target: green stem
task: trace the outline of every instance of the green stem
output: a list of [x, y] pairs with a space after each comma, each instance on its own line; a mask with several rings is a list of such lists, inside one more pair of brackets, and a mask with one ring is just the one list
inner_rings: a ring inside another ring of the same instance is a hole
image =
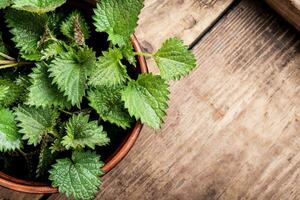
[[[16, 63], [16, 61], [8, 60], [0, 60], [0, 65], [7, 64], [12, 64]], [[0, 54], [0, 56], [1, 56], [1, 55]]]
[[11, 57], [8, 55], [1, 52], [0, 51], [0, 56], [9, 60], [14, 61], [16, 60], [12, 57]]
[[155, 56], [153, 54], [144, 52], [134, 52], [134, 55], [139, 56], [151, 57]]
[[22, 149], [17, 149], [18, 152], [25, 158], [26, 158], [26, 153], [21, 150]]
[[60, 109], [59, 111], [63, 112], [64, 113], [69, 115], [73, 115], [73, 113]]
[[[4, 64], [6, 63], [1, 63], [1, 60], [0, 63], [0, 69], [10, 68], [13, 67], [17, 67], [29, 64], [33, 64], [30, 62], [15, 62]], [[1, 65], [2, 64], [4, 65]]]
[[133, 81], [133, 79], [129, 76], [127, 76], [127, 80], [129, 81]]
[[109, 48], [113, 48], [113, 43], [111, 41], [109, 44]]

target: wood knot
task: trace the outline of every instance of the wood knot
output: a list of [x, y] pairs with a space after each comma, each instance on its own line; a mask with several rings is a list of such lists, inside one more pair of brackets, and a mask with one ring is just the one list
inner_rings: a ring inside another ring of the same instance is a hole
[[217, 0], [198, 0], [198, 3], [201, 8], [210, 8], [214, 7], [214, 6], [217, 2]]
[[154, 51], [153, 46], [148, 42], [144, 40], [144, 42], [143, 40], [141, 44], [143, 51], [148, 52], [150, 53]]

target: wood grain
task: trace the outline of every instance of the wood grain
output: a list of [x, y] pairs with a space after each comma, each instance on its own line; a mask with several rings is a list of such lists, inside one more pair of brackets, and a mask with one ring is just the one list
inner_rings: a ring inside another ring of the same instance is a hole
[[18, 199], [23, 200], [39, 200], [43, 195], [26, 194], [25, 193], [15, 192], [11, 190], [7, 189], [3, 187], [0, 187], [0, 200], [20, 200]]
[[285, 18], [298, 29], [299, 32], [300, 30], [300, 0], [266, 0], [275, 10]]
[[[162, 0], [145, 0], [145, 7], [140, 17], [139, 26], [136, 32], [139, 38], [143, 39], [141, 42], [147, 51], [153, 51], [165, 38], [172, 36], [177, 36], [183, 38], [186, 44], [190, 44], [206, 31], [229, 6], [234, 0]], [[16, 198], [16, 194], [12, 193], [12, 199], [15, 200], [22, 199], [22, 195], [20, 198]], [[156, 70], [151, 67], [152, 72]]]
[[140, 16], [139, 25], [136, 31], [136, 34], [139, 39], [142, 46], [146, 51], [151, 52], [157, 49], [166, 38], [176, 36], [184, 40], [187, 45], [191, 44], [207, 30], [235, 0], [145, 0], [145, 7]]
[[[243, 0], [225, 16], [220, 21], [193, 49], [198, 59], [198, 67], [190, 76], [179, 82], [171, 84], [171, 95], [170, 106], [164, 127], [157, 133], [148, 127], [144, 128], [137, 143], [127, 157], [112, 171], [104, 179], [104, 184], [97, 198], [103, 200], [164, 200], [251, 199], [300, 199], [300, 121], [300, 41], [299, 34], [282, 20], [261, 1]], [[156, 44], [173, 34], [171, 29], [156, 42], [155, 38], [159, 32], [154, 29], [156, 25], [151, 26], [148, 33], [139, 36], [143, 42], [146, 49], [156, 48]], [[63, 195], [52, 195], [49, 200], [60, 200], [65, 199]], [[153, 4], [159, 9], [167, 1], [158, 0], [161, 4]], [[179, 25], [172, 28], [174, 32], [182, 33]], [[189, 9], [183, 9], [187, 14]], [[189, 37], [182, 34], [182, 38]], [[154, 8], [151, 12], [156, 14]]]
[[[300, 199], [300, 138], [299, 134], [300, 126], [300, 66], [300, 46], [299, 35], [274, 14], [264, 3], [245, 0], [219, 22], [217, 26], [195, 46], [194, 51], [198, 59], [198, 68], [188, 78], [171, 85], [172, 95], [166, 123], [161, 131], [156, 134], [152, 129], [145, 127], [135, 147], [119, 166], [104, 178], [104, 185], [97, 199], [113, 200], [158, 199], [162, 200], [253, 199]], [[65, 199], [59, 196], [52, 196], [51, 200]]]
[[182, 200], [221, 199], [300, 199], [300, 134], [300, 109], [300, 87], [300, 46], [299, 35], [274, 14], [264, 3], [247, 0], [242, 2], [211, 31], [194, 49], [198, 59], [198, 69], [185, 79], [171, 86], [172, 94], [170, 107], [165, 126], [157, 135], [149, 128], [144, 129], [136, 146], [120, 165], [104, 179], [104, 185], [98, 199], [116, 200], [155, 199], [169, 200], [178, 199]]

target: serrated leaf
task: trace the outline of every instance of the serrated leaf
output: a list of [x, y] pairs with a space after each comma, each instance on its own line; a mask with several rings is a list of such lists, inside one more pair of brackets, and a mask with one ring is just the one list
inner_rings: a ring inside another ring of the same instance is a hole
[[0, 152], [10, 151], [12, 150], [13, 151], [17, 149], [20, 149], [21, 145], [21, 137], [19, 133], [18, 132], [17, 125], [16, 123], [14, 114], [9, 110], [4, 108], [0, 108]]
[[96, 153], [88, 152], [80, 152], [74, 151], [71, 159], [67, 158], [57, 160], [57, 163], [53, 165], [51, 170], [49, 171], [50, 173], [49, 179], [51, 180], [54, 187], [58, 187], [59, 191], [66, 194], [68, 198], [72, 196], [76, 199], [93, 199], [97, 192], [101, 184], [100, 177], [104, 172], [100, 169], [104, 164], [100, 161], [100, 157]]
[[29, 88], [31, 85], [30, 79], [28, 75], [22, 74], [24, 75], [19, 75], [19, 76], [16, 80], [15, 82], [18, 87], [20, 90], [20, 92], [17, 103], [23, 103], [27, 101], [28, 100]]
[[76, 11], [75, 11], [70, 14], [70, 16], [62, 23], [61, 28], [61, 32], [67, 37], [73, 41], [80, 45], [83, 45], [88, 38], [90, 37], [90, 33], [88, 25], [86, 21], [80, 12]]
[[66, 42], [61, 41], [57, 41], [50, 44], [41, 52], [42, 54], [42, 60], [47, 60], [52, 59], [57, 56], [63, 53], [70, 51], [72, 51], [72, 48], [65, 43]]
[[6, 7], [10, 6], [10, 5], [12, 2], [12, 0], [1, 0], [0, 3], [0, 9], [6, 8]]
[[67, 108], [71, 107], [71, 104], [63, 94], [64, 93], [60, 92], [57, 86], [52, 84], [52, 80], [49, 76], [48, 67], [45, 63], [38, 63], [36, 68], [34, 68], [32, 73], [30, 75], [32, 84], [29, 88], [29, 92], [27, 104], [38, 107], [52, 107]]
[[97, 121], [93, 121], [89, 122], [89, 115], [86, 115], [81, 114], [77, 115], [73, 115], [71, 119], [66, 123], [66, 131], [67, 135], [63, 137], [62, 143], [66, 148], [67, 149], [75, 149], [87, 147], [94, 149], [96, 145], [98, 146], [102, 146], [108, 144], [110, 140], [107, 136], [106, 132], [103, 131], [103, 127], [98, 125]]
[[12, 80], [0, 78], [0, 86], [5, 89], [7, 90], [7, 92], [4, 97], [3, 96], [0, 100], [0, 107], [8, 107], [15, 103], [18, 99], [20, 94], [21, 94], [21, 90], [20, 89], [15, 82], [11, 81]]
[[11, 39], [16, 43], [16, 47], [19, 48], [23, 58], [29, 60], [40, 60], [41, 56], [42, 56], [39, 47], [39, 42], [41, 38], [45, 32], [45, 28], [47, 20], [47, 15], [41, 15], [33, 14], [28, 12], [15, 10], [10, 8], [6, 14], [6, 21], [10, 30], [14, 37]]
[[163, 117], [166, 115], [166, 111], [168, 107], [168, 97], [169, 93], [168, 86], [164, 80], [160, 76], [149, 74], [140, 74], [136, 81], [130, 81], [122, 92], [122, 99], [125, 103], [125, 106], [128, 110], [131, 116], [133, 116], [137, 119], [141, 119], [142, 123], [145, 123], [155, 129], [159, 129], [163, 121]]
[[24, 11], [32, 12], [40, 14], [48, 12], [53, 11], [58, 7], [59, 7], [65, 3], [67, 1], [65, 0], [14, 0], [13, 4], [13, 8], [21, 10], [26, 10]]
[[95, 109], [102, 119], [109, 122], [121, 127], [125, 129], [129, 127], [132, 120], [127, 110], [125, 109], [124, 104], [121, 99], [121, 88], [113, 88], [102, 86], [90, 91], [88, 94], [88, 98], [90, 102], [90, 106]]
[[53, 82], [57, 84], [59, 88], [67, 97], [70, 102], [74, 105], [79, 106], [82, 100], [82, 98], [85, 94], [86, 84], [87, 77], [90, 75], [91, 71], [95, 64], [96, 57], [94, 52], [90, 49], [84, 48], [76, 52], [72, 51], [60, 54], [50, 65], [49, 72], [50, 70], [50, 76], [53, 77]]
[[9, 87], [4, 85], [0, 85], [0, 102], [2, 102], [5, 98], [8, 93], [9, 89]]
[[3, 9], [11, 5], [12, 1], [13, 0], [0, 0], [0, 9]]
[[52, 43], [47, 46], [43, 51], [42, 49], [42, 55], [41, 59], [43, 60], [47, 60], [52, 58], [64, 52], [65, 52], [64, 49], [60, 43], [56, 42], [54, 43]]
[[49, 149], [50, 149], [52, 154], [56, 152], [61, 152], [65, 150], [66, 150], [62, 144], [61, 145], [62, 138], [58, 138], [57, 140], [56, 138], [52, 144]]
[[140, 12], [143, 7], [143, 0], [101, 0], [98, 4], [96, 9], [94, 9], [95, 14], [93, 18], [95, 27], [96, 27], [96, 31], [101, 32], [106, 32], [109, 36], [109, 40], [113, 42], [113, 44], [117, 44], [121, 46], [127, 44], [125, 43], [129, 41], [130, 37], [134, 32], [136, 25], [137, 27], [138, 16]]
[[102, 86], [104, 85], [113, 87], [124, 84], [127, 80], [128, 76], [126, 68], [121, 62], [122, 57], [123, 58], [122, 54], [119, 49], [115, 48], [113, 49], [109, 49], [109, 51], [107, 52], [103, 52], [103, 56], [99, 57], [98, 61], [96, 62], [96, 66], [93, 70], [91, 76], [89, 80], [89, 84], [95, 86]]
[[48, 133], [53, 131], [57, 119], [59, 115], [55, 110], [48, 108], [39, 108], [24, 106], [23, 107], [19, 106], [16, 110], [15, 112], [17, 121], [19, 122], [18, 125], [20, 127], [20, 131], [19, 132], [23, 134], [23, 135], [22, 139], [27, 140], [29, 145], [33, 145], [35, 146], [41, 142], [43, 136]]
[[187, 46], [184, 45], [182, 41], [176, 38], [172, 38], [165, 41], [160, 49], [154, 54], [154, 58], [160, 70], [160, 73], [163, 79], [168, 80], [177, 80], [181, 78], [186, 75], [195, 68], [196, 64], [196, 60], [194, 56], [191, 51], [189, 51]]

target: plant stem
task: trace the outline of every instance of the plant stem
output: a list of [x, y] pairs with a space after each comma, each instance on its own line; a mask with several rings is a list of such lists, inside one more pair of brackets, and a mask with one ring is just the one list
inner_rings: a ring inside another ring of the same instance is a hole
[[59, 111], [63, 112], [64, 113], [69, 115], [73, 115], [73, 113], [60, 109]]
[[26, 158], [26, 153], [24, 152], [20, 149], [16, 150], [25, 158]]
[[7, 61], [6, 63], [2, 61], [0, 61], [0, 69], [2, 69], [14, 67], [18, 67], [23, 65], [32, 64], [31, 62], [17, 62], [13, 61], [15, 62], [10, 61], [10, 62]]
[[133, 79], [129, 76], [127, 76], [127, 80], [129, 81], [133, 81]]
[[8, 55], [1, 52], [0, 51], [0, 56], [9, 60], [14, 61], [15, 61], [15, 58], [11, 57]]
[[[16, 63], [16, 61], [8, 60], [0, 60], [0, 65], [5, 64], [12, 64]], [[1, 55], [0, 54], [0, 56], [1, 56]]]
[[134, 55], [139, 56], [152, 57], [153, 57], [153, 54], [144, 52], [134, 52]]

